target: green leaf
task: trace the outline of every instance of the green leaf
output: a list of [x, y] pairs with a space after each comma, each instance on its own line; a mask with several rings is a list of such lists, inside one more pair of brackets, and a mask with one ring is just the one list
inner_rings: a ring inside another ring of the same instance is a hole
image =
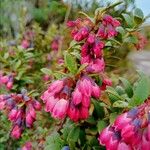
[[124, 42], [129, 43], [136, 44], [138, 41], [137, 37], [133, 36], [129, 36], [131, 37], [128, 37], [124, 39]]
[[78, 126], [76, 126], [71, 129], [69, 134], [67, 138], [67, 141], [71, 141], [69, 140], [76, 142], [77, 142], [79, 137], [80, 129]]
[[126, 22], [129, 27], [133, 27], [134, 25], [134, 21], [132, 17], [130, 15], [126, 14], [122, 14], [122, 15], [124, 18]]
[[24, 54], [26, 58], [27, 59], [31, 58], [35, 55], [32, 54], [34, 53], [28, 52]]
[[5, 53], [4, 55], [4, 59], [7, 59], [9, 57], [9, 53]]
[[119, 101], [121, 100], [117, 101], [113, 103], [113, 107], [123, 108], [127, 108], [128, 107], [128, 103], [123, 101]]
[[106, 42], [105, 46], [111, 47], [112, 45], [113, 44], [109, 41], [107, 42]]
[[64, 57], [65, 59], [65, 64], [69, 71], [74, 74], [77, 72], [77, 64], [75, 58], [71, 55], [69, 53], [65, 53]]
[[123, 36], [124, 35], [125, 35], [126, 32], [125, 31], [123, 27], [120, 26], [115, 29]]
[[107, 125], [108, 124], [104, 121], [103, 120], [99, 120], [97, 124], [98, 133], [99, 132], [101, 132]]
[[110, 124], [113, 124], [117, 116], [117, 115], [116, 111], [115, 113], [111, 113], [109, 119]]
[[134, 17], [137, 17], [141, 19], [142, 21], [144, 17], [144, 15], [141, 9], [137, 8], [134, 10]]
[[120, 78], [122, 77], [118, 78], [121, 80], [124, 86], [125, 90], [125, 91], [127, 94], [130, 99], [133, 95], [133, 91], [132, 86], [130, 82], [124, 78]]
[[21, 64], [21, 60], [18, 60], [15, 64], [14, 69], [17, 70], [19, 68]]
[[51, 70], [46, 68], [41, 68], [43, 69], [39, 69], [45, 74], [50, 75], [52, 74], [52, 71]]
[[46, 141], [44, 150], [60, 150], [64, 144], [64, 142], [61, 138], [59, 134], [56, 132], [53, 133], [49, 136], [46, 138]]
[[125, 92], [124, 88], [120, 86], [116, 86], [116, 88], [115, 89], [118, 94], [121, 95], [125, 94]]
[[104, 109], [101, 105], [100, 107], [100, 103], [98, 101], [94, 100], [92, 100], [92, 102], [94, 105], [94, 115], [99, 118], [103, 118], [104, 116]]
[[111, 101], [112, 102], [119, 101], [117, 100], [122, 100], [122, 98], [117, 92], [114, 88], [110, 87], [107, 87], [106, 93], [107, 91], [109, 98]]
[[144, 15], [141, 9], [137, 8], [134, 10], [134, 20], [136, 23], [137, 24], [141, 24], [142, 23], [144, 19]]
[[88, 65], [89, 64], [82, 64], [78, 70], [77, 73], [78, 74], [85, 69]]
[[131, 105], [134, 106], [141, 104], [148, 98], [149, 95], [150, 97], [150, 78], [148, 76], [144, 75], [142, 75], [140, 79], [136, 85], [134, 92], [133, 98], [131, 102]]

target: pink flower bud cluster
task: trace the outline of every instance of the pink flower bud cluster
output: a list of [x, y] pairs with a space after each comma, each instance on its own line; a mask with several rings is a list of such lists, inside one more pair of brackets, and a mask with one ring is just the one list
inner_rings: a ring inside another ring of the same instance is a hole
[[78, 19], [75, 21], [70, 21], [66, 24], [71, 28], [72, 28], [72, 32], [71, 33], [74, 40], [78, 42], [85, 40], [85, 41], [81, 48], [81, 64], [88, 64], [87, 71], [87, 72], [92, 73], [98, 73], [103, 72], [105, 67], [105, 63], [103, 57], [103, 49], [105, 45], [103, 41], [102, 40], [113, 37], [117, 35], [116, 27], [120, 26], [120, 22], [112, 17], [108, 15], [104, 15], [104, 16], [102, 19], [101, 25], [97, 28], [94, 28], [94, 24], [88, 19]]
[[111, 125], [107, 127], [101, 132], [98, 141], [99, 139], [100, 144], [106, 146], [106, 149], [111, 150], [149, 150], [150, 146], [150, 98], [149, 100], [140, 106], [136, 108], [134, 108], [128, 112], [124, 113], [119, 116], [118, 116], [113, 125]]
[[139, 33], [136, 34], [136, 35], [138, 39], [138, 41], [135, 45], [136, 49], [139, 50], [144, 49], [144, 47], [147, 43], [147, 38], [143, 35]]
[[34, 120], [35, 122], [36, 116], [36, 110], [40, 110], [41, 109], [41, 105], [38, 101], [27, 96], [27, 95], [26, 91], [22, 91], [22, 93], [20, 94], [16, 94], [0, 95], [0, 110], [5, 110], [8, 114], [8, 118], [12, 123], [12, 125], [11, 136], [16, 139], [20, 138], [24, 127], [32, 127]]
[[60, 36], [56, 36], [51, 43], [51, 49], [55, 51], [58, 51], [60, 43], [62, 39]]
[[3, 85], [5, 85], [8, 90], [11, 90], [13, 86], [14, 79], [13, 75], [6, 75], [0, 74], [0, 86]]
[[91, 97], [98, 98], [99, 98], [101, 93], [100, 88], [91, 78], [82, 76], [77, 82], [77, 84], [71, 79], [66, 78], [61, 80], [54, 81], [49, 87], [48, 90], [45, 91], [41, 97], [46, 106], [45, 105], [45, 110], [46, 112], [50, 112], [52, 115], [52, 117], [62, 119], [66, 117], [67, 116], [74, 121], [77, 121], [81, 119], [85, 119], [88, 118], [89, 114], [89, 109]]
[[32, 143], [30, 142], [26, 142], [21, 149], [22, 150], [32, 150]]
[[68, 110], [68, 113], [67, 113], [71, 120], [75, 121], [76, 122], [80, 120], [83, 120], [88, 118], [89, 116], [89, 109], [91, 101], [91, 97], [95, 98], [99, 98], [101, 94], [101, 92], [100, 88], [91, 78], [87, 77], [82, 77], [77, 83], [75, 88], [73, 92], [72, 91], [72, 95], [70, 103]]
[[21, 44], [22, 48], [26, 49], [30, 47], [30, 41], [29, 41], [25, 39], [23, 40], [22, 40]]
[[107, 78], [104, 78], [102, 81], [101, 91], [102, 90], [106, 90], [106, 86], [112, 86], [112, 82], [111, 79]]
[[21, 42], [21, 46], [25, 49], [32, 47], [33, 47], [33, 40], [35, 35], [34, 32], [33, 32], [30, 30], [29, 30], [25, 32], [23, 38], [23, 40]]
[[102, 23], [99, 28], [98, 31], [97, 35], [101, 38], [104, 39], [106, 39], [114, 37], [117, 35], [116, 27], [120, 26], [120, 22], [111, 16], [109, 15], [104, 15], [102, 21]]

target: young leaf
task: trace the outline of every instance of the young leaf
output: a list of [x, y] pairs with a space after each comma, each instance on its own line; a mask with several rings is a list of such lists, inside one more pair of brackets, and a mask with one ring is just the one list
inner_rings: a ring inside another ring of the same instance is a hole
[[65, 59], [65, 64], [69, 71], [74, 74], [77, 72], [77, 64], [75, 58], [71, 55], [69, 53], [65, 53], [64, 57]]
[[130, 36], [126, 38], [125, 37], [124, 42], [128, 43], [131, 43], [136, 44], [138, 41], [137, 37], [133, 36]]
[[147, 76], [145, 75], [144, 74], [136, 85], [134, 92], [133, 98], [131, 102], [131, 105], [134, 106], [138, 105], [144, 102], [149, 95], [150, 97], [150, 78]]
[[132, 17], [130, 15], [126, 14], [122, 14], [128, 26], [133, 27], [134, 25], [134, 21]]
[[129, 81], [124, 78], [119, 78], [122, 82], [124, 86], [125, 90], [125, 91], [127, 94], [130, 99], [133, 95], [133, 90], [131, 85]]
[[18, 60], [15, 65], [14, 68], [16, 70], [20, 67], [21, 63], [21, 60]]
[[105, 121], [101, 120], [99, 120], [97, 124], [98, 132], [101, 132], [107, 125]]
[[142, 23], [143, 19], [144, 19], [144, 15], [141, 9], [137, 8], [134, 10], [134, 21], [138, 24]]
[[46, 138], [46, 141], [44, 150], [60, 150], [64, 144], [64, 142], [61, 138], [59, 134], [56, 132], [54, 133], [53, 133], [49, 136]]
[[134, 18], [135, 16], [141, 19], [145, 18], [144, 17], [144, 15], [141, 9], [137, 8], [134, 10]]
[[52, 71], [51, 70], [46, 68], [42, 68], [41, 70], [44, 74], [51, 75], [52, 73]]
[[76, 142], [77, 142], [79, 137], [80, 129], [78, 126], [76, 126], [72, 128], [68, 136], [67, 141], [71, 141], [69, 140]]
[[111, 113], [109, 119], [110, 124], [113, 124], [117, 116], [117, 115], [116, 111], [115, 113]]
[[124, 101], [119, 101], [121, 100], [117, 101], [113, 103], [113, 107], [123, 108], [127, 108], [128, 107], [128, 103]]

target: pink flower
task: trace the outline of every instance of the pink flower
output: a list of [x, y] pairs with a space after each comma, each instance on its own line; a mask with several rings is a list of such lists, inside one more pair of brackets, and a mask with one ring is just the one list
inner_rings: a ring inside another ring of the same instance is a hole
[[5, 84], [9, 81], [9, 77], [7, 76], [3, 76], [1, 77], [1, 81], [4, 85]]
[[8, 116], [9, 120], [14, 121], [16, 120], [16, 117], [18, 112], [16, 108], [13, 108], [10, 112]]
[[99, 29], [97, 33], [98, 36], [105, 39], [106, 37], [107, 39], [107, 32], [105, 30], [105, 26], [104, 25], [100, 25]]
[[67, 24], [68, 27], [75, 27], [76, 25], [76, 21], [68, 21]]
[[117, 150], [132, 150], [131, 146], [126, 144], [127, 143], [121, 142], [119, 142]]
[[87, 107], [82, 106], [82, 108], [81, 106], [79, 110], [80, 112], [80, 119], [87, 119], [89, 115], [89, 111]]
[[90, 97], [85, 95], [83, 95], [82, 100], [82, 105], [85, 107], [89, 107], [90, 105]]
[[53, 96], [53, 93], [48, 92], [48, 90], [46, 90], [41, 96], [40, 98], [42, 99], [44, 103], [46, 102], [49, 97]]
[[6, 102], [4, 101], [0, 101], [0, 110], [4, 109], [5, 105]]
[[20, 149], [23, 150], [32, 150], [32, 143], [30, 142], [26, 142], [25, 145]]
[[9, 90], [12, 89], [13, 85], [13, 82], [8, 82], [6, 86], [8, 90], [9, 88]]
[[95, 34], [89, 34], [88, 39], [87, 37], [87, 42], [91, 44], [95, 42]]
[[70, 118], [72, 120], [75, 122], [77, 122], [78, 121], [80, 116], [79, 111], [79, 109], [72, 104], [71, 104], [68, 109], [67, 114]]
[[34, 119], [29, 112], [28, 114], [27, 112], [26, 117], [26, 125], [27, 127], [31, 127], [34, 121]]
[[0, 110], [4, 109], [6, 102], [5, 98], [4, 100], [4, 95], [0, 95]]
[[58, 80], [54, 81], [50, 86], [49, 85], [48, 92], [55, 93], [53, 94], [59, 93], [62, 89], [63, 87], [63, 83], [64, 84], [62, 80]]
[[81, 57], [81, 64], [91, 63], [90, 62], [91, 60], [90, 55], [88, 55], [84, 57]]
[[82, 57], [86, 57], [88, 54], [88, 48], [89, 44], [88, 43], [84, 43], [86, 44], [82, 45], [81, 50], [81, 55]]
[[17, 125], [15, 125], [11, 133], [11, 136], [16, 139], [19, 139], [21, 136], [21, 128]]
[[36, 100], [34, 100], [33, 103], [33, 107], [37, 110], [41, 110], [41, 104]]
[[29, 48], [30, 45], [29, 40], [28, 42], [25, 38], [24, 40], [22, 40], [21, 46], [25, 49]]
[[117, 130], [119, 130], [127, 126], [132, 120], [132, 118], [130, 118], [126, 115], [129, 115], [126, 113], [122, 113], [124, 114], [119, 115], [116, 120], [115, 119], [114, 125]]
[[86, 27], [82, 27], [74, 36], [74, 40], [76, 40], [78, 42], [82, 40], [87, 37], [89, 33], [89, 29]]
[[73, 93], [73, 94], [72, 98], [73, 96], [72, 100], [75, 106], [76, 105], [77, 105], [81, 103], [82, 99], [82, 95], [78, 88], [77, 87]]
[[63, 99], [60, 99], [55, 105], [52, 112], [52, 116], [55, 118], [63, 119], [66, 115], [68, 107], [68, 103], [69, 104], [67, 100]]
[[103, 145], [107, 145], [107, 144], [110, 140], [110, 139], [113, 134], [113, 132], [114, 132], [112, 127], [111, 126], [107, 126], [109, 127], [104, 128], [102, 132], [100, 134], [98, 139], [100, 144]]
[[92, 90], [92, 85], [90, 80], [85, 78], [81, 78], [83, 79], [79, 81], [79, 89], [81, 93], [84, 93], [84, 95], [89, 96], [91, 96]]
[[52, 112], [55, 105], [59, 100], [58, 98], [55, 98], [53, 96], [49, 97], [46, 101], [46, 105], [45, 110], [47, 112]]
[[117, 150], [118, 144], [119, 144], [119, 140], [117, 136], [117, 134], [116, 136], [114, 132], [114, 135], [111, 136], [109, 140], [109, 143], [106, 144], [106, 148], [110, 150]]
[[92, 96], [96, 98], [99, 98], [101, 93], [100, 87], [96, 84], [95, 83], [92, 87]]
[[96, 73], [103, 72], [105, 67], [105, 63], [103, 59], [104, 58], [100, 59], [96, 59], [92, 62], [94, 63], [91, 63], [87, 68], [88, 73], [89, 72]]

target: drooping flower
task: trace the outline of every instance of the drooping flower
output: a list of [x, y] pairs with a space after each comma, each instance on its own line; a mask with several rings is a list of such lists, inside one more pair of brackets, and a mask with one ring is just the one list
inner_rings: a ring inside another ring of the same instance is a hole
[[26, 142], [21, 149], [22, 150], [32, 150], [32, 143], [30, 142]]
[[30, 97], [28, 97], [27, 92], [26, 90], [22, 90], [20, 94], [14, 94], [16, 93], [5, 95], [0, 95], [0, 109], [7, 110], [6, 112], [8, 113], [8, 119], [12, 122], [12, 126], [11, 135], [12, 137], [17, 139], [20, 138], [22, 133], [24, 129], [24, 127], [32, 127], [34, 120], [35, 122], [36, 116], [36, 110], [40, 110], [41, 109], [41, 105], [37, 100], [33, 99]]
[[[150, 124], [149, 117], [149, 109], [150, 107], [149, 98], [145, 103], [141, 105], [136, 108], [133, 108], [133, 109], [118, 116], [115, 121], [113, 125], [106, 127], [100, 134], [98, 139], [101, 145], [107, 146], [106, 147], [106, 149], [118, 150], [122, 150], [126, 149], [129, 150], [136, 149], [141, 150], [145, 149], [148, 150], [150, 146], [149, 129]], [[143, 125], [144, 122], [144, 127]]]

